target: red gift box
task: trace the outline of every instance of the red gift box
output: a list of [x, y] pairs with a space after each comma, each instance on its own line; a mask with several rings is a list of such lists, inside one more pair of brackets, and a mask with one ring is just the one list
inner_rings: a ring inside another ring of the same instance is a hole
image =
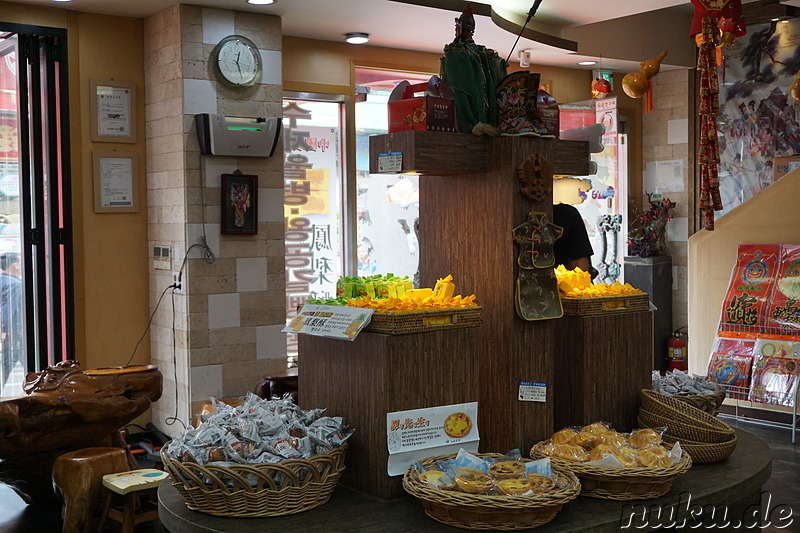
[[429, 82], [411, 85], [407, 80], [399, 83], [391, 93], [388, 104], [389, 121], [388, 132], [393, 133], [412, 130], [422, 130], [446, 132], [455, 132], [455, 117], [454, 102], [452, 92], [437, 76], [432, 76]]

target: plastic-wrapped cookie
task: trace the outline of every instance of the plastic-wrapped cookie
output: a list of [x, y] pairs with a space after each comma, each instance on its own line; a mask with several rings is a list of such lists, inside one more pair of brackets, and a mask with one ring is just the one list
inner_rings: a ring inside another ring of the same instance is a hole
[[628, 446], [614, 448], [612, 453], [620, 462], [625, 468], [631, 468], [639, 466], [638, 456], [639, 450]]
[[596, 440], [596, 444], [608, 444], [614, 446], [623, 446], [628, 444], [628, 439], [622, 434], [618, 432], [614, 431], [607, 431], [597, 435]]
[[440, 479], [445, 473], [442, 471], [433, 470], [429, 470], [419, 474], [419, 480], [424, 483], [431, 485], [442, 486]]
[[660, 468], [665, 467], [669, 467], [672, 463], [671, 459], [666, 450], [659, 446], [649, 446], [651, 447], [641, 449], [637, 456], [639, 463], [643, 466], [652, 468], [656, 467]]
[[575, 435], [568, 443], [580, 446], [586, 449], [591, 449], [595, 445], [598, 435], [586, 431], [582, 431]]
[[508, 495], [522, 495], [532, 490], [531, 484], [527, 478], [519, 478], [515, 479], [503, 479], [498, 482], [497, 486], [501, 493]]
[[552, 457], [579, 462], [586, 462], [588, 459], [588, 454], [585, 449], [580, 446], [572, 444], [564, 444], [555, 447], [552, 453]]
[[589, 453], [589, 461], [596, 461], [601, 459], [609, 455], [613, 455], [615, 447], [609, 444], [602, 444], [602, 443], [595, 446]]
[[489, 475], [490, 475], [496, 479], [502, 479], [519, 478], [525, 470], [525, 464], [521, 461], [500, 461], [490, 466], [488, 470]]
[[609, 427], [604, 424], [605, 423], [599, 422], [595, 422], [584, 427], [581, 431], [590, 433], [597, 434], [603, 433], [609, 431]]
[[463, 467], [458, 470], [455, 479], [456, 483], [461, 490], [465, 492], [475, 494], [487, 492], [494, 487], [494, 480], [486, 473], [478, 469]]
[[568, 443], [578, 432], [570, 428], [565, 428], [555, 433], [552, 437], [553, 444], [558, 445]]
[[650, 428], [644, 428], [632, 433], [629, 439], [631, 444], [636, 447], [643, 448], [648, 446], [661, 444], [662, 440], [661, 434], [655, 430]]
[[547, 493], [553, 491], [555, 487], [555, 481], [551, 477], [540, 474], [531, 474], [527, 476], [527, 481], [530, 483], [531, 489], [535, 494]]

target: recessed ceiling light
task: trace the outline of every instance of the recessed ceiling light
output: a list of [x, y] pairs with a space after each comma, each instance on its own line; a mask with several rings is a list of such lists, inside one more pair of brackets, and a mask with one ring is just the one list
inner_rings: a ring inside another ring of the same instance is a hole
[[597, 64], [597, 61], [581, 61], [576, 64], [583, 66], [589, 66]]
[[267, 5], [272, 4], [276, 1], [274, 0], [247, 0], [247, 3], [254, 5]]
[[52, 1], [59, 2], [69, 2], [73, 0], [54, 0]]
[[351, 32], [345, 34], [346, 38], [346, 42], [353, 44], [366, 44], [369, 40], [369, 34], [361, 32]]

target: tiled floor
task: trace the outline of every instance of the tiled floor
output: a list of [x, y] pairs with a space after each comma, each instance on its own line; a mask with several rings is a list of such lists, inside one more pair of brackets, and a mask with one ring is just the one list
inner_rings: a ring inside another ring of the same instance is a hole
[[[800, 454], [797, 444], [792, 445], [789, 430], [763, 426], [729, 419], [724, 419], [727, 423], [755, 434], [770, 445], [773, 455], [773, 473], [763, 490], [771, 495], [771, 509], [780, 504], [785, 504], [793, 508], [793, 522], [786, 527], [780, 528], [770, 526], [761, 530], [768, 533], [800, 533]], [[56, 533], [61, 531], [60, 507], [56, 504], [26, 506], [22, 500], [6, 486], [0, 485], [0, 532], [5, 533]], [[150, 532], [161, 533], [166, 531], [159, 522], [151, 522], [137, 526], [136, 533]], [[377, 533], [388, 532], [384, 525], [375, 525], [374, 529], [365, 528], [361, 517], [359, 531], [373, 531]], [[121, 531], [119, 524], [110, 521], [106, 530], [112, 532]]]

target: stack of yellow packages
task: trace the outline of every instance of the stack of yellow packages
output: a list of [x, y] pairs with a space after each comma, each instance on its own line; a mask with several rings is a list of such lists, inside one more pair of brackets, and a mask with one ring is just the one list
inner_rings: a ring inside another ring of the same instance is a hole
[[617, 296], [632, 294], [639, 294], [643, 292], [627, 283], [622, 284], [617, 281], [612, 284], [600, 283], [596, 284], [592, 284], [590, 274], [579, 268], [572, 270], [567, 270], [562, 264], [555, 268], [559, 290], [563, 296], [572, 297], [594, 297]]

